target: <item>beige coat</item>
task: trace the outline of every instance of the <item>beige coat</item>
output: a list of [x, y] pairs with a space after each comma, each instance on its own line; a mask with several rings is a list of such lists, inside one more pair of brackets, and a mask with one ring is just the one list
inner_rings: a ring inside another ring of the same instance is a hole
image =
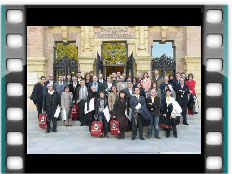
[[64, 92], [62, 92], [61, 97], [61, 108], [64, 108], [69, 109], [71, 105], [72, 101], [72, 93], [69, 92], [68, 94]]
[[109, 109], [113, 109], [114, 104], [115, 104], [116, 99], [118, 96], [118, 92], [116, 95], [112, 92], [110, 93], [109, 94], [108, 99]]

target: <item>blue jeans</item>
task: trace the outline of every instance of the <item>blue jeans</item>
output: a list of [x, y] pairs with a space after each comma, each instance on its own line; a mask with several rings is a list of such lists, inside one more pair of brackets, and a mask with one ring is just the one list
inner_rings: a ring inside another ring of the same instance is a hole
[[98, 112], [98, 121], [103, 121], [103, 131], [106, 135], [107, 134], [108, 124], [103, 112]]
[[154, 112], [150, 112], [151, 118], [151, 123], [148, 127], [148, 136], [152, 136], [152, 132], [153, 128], [154, 125], [155, 132], [155, 136], [159, 136], [159, 125], [158, 127], [159, 121], [159, 117], [156, 117]]

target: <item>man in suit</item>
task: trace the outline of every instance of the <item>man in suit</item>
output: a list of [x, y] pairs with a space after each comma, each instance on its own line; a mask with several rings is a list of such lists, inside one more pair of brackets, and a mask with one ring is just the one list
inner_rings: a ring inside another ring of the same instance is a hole
[[111, 91], [112, 85], [112, 80], [110, 76], [109, 77], [108, 75], [107, 80], [104, 84], [103, 82], [102, 90], [106, 91], [105, 92], [105, 94], [107, 94]]
[[79, 70], [76, 74], [78, 85], [79, 87], [80, 85], [80, 81], [84, 78], [81, 76], [81, 72]]
[[117, 85], [118, 82], [116, 73], [114, 71], [112, 74], [112, 83], [113, 85]]
[[103, 84], [104, 84], [105, 80], [103, 78], [103, 74], [101, 72], [99, 75], [99, 82]]
[[32, 95], [31, 95], [30, 99], [33, 100], [33, 101], [37, 108], [38, 113], [38, 117], [39, 119], [39, 114], [43, 113], [42, 112], [42, 107], [43, 95], [43, 91], [46, 79], [46, 78], [47, 77], [43, 76], [40, 78], [41, 80], [42, 81], [36, 84], [35, 85], [33, 89]]
[[122, 76], [120, 76], [120, 82], [117, 83], [117, 91], [119, 91], [123, 90], [127, 88], [127, 84], [128, 83], [124, 82], [124, 77]]
[[150, 113], [151, 117], [151, 123], [148, 127], [148, 138], [151, 138], [152, 136], [152, 131], [154, 125], [155, 131], [155, 138], [160, 139], [159, 134], [159, 127], [158, 123], [159, 125], [160, 108], [160, 100], [158, 96], [156, 95], [156, 91], [157, 90], [153, 89], [151, 91], [151, 96], [146, 99], [146, 104], [147, 108]]
[[135, 90], [135, 95], [131, 97], [130, 102], [130, 106], [132, 110], [132, 140], [135, 140], [137, 135], [137, 124], [139, 128], [139, 137], [141, 140], [145, 140], [143, 136], [143, 131], [142, 116], [139, 111], [139, 109], [135, 109], [139, 102], [141, 105], [141, 106], [145, 104], [145, 98], [139, 94], [140, 92], [139, 88], [136, 87]]
[[88, 91], [87, 87], [85, 86], [85, 82], [82, 78], [82, 80], [80, 80], [80, 85], [76, 91], [76, 103], [78, 104], [79, 108], [79, 118], [81, 123], [80, 127], [81, 126], [87, 125], [87, 120], [84, 115], [85, 115], [84, 108], [85, 110], [85, 102], [87, 101]]
[[[187, 115], [187, 110], [188, 98], [189, 90], [188, 86], [183, 83], [185, 83], [184, 78], [180, 78], [180, 86], [179, 84], [176, 88], [176, 100], [179, 104], [181, 106], [183, 119], [183, 124], [186, 125], [190, 125], [187, 122], [187, 118], [186, 113]], [[181, 120], [177, 120], [178, 125], [180, 121]]]
[[181, 75], [178, 71], [176, 74], [176, 77], [173, 81], [173, 87], [175, 91], [177, 87], [178, 86], [180, 85], [180, 81]]
[[73, 76], [75, 77], [72, 78], [73, 82], [69, 84], [69, 90], [73, 95], [73, 101], [76, 101], [76, 91], [78, 87], [77, 77]]
[[96, 86], [96, 91], [98, 92], [102, 90], [103, 86], [103, 84], [99, 82], [98, 83], [98, 79], [97, 76], [94, 76], [93, 78], [93, 82], [90, 82], [89, 85], [89, 92], [92, 86]]
[[66, 82], [63, 81], [63, 76], [60, 75], [58, 80], [59, 81], [55, 83], [55, 88], [54, 89], [61, 97], [61, 93], [64, 91], [64, 87], [67, 85]]
[[53, 85], [54, 87], [55, 81], [54, 83], [54, 78], [53, 74], [49, 74], [49, 80], [46, 81], [44, 85], [43, 92], [44, 96], [45, 94], [46, 93], [48, 89], [47, 86], [49, 83]]
[[47, 85], [48, 89], [43, 97], [43, 112], [47, 114], [47, 133], [49, 133], [51, 128], [50, 127], [50, 123], [52, 119], [53, 125], [52, 131], [54, 132], [57, 132], [56, 127], [57, 129], [57, 122], [55, 117], [54, 116], [55, 113], [58, 106], [58, 105], [61, 106], [61, 103], [60, 96], [57, 92], [53, 90], [53, 85], [50, 83]]
[[127, 82], [127, 88], [125, 89], [124, 90], [126, 94], [126, 96], [128, 99], [129, 102], [131, 97], [133, 94], [134, 96], [134, 88], [132, 88], [132, 83], [131, 82]]
[[164, 81], [163, 76], [162, 78], [159, 74], [159, 71], [157, 70], [154, 71], [154, 76], [152, 82], [154, 83], [155, 82], [156, 83], [158, 88], [160, 88], [160, 86]]

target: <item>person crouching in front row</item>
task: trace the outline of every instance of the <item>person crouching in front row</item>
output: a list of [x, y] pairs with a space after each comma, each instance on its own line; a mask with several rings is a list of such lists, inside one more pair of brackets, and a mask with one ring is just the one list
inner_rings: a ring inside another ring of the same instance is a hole
[[[177, 131], [176, 127], [177, 123], [177, 119], [176, 118], [177, 114], [174, 114], [175, 109], [173, 105], [174, 105], [175, 101], [177, 103], [173, 97], [171, 97], [171, 90], [168, 88], [166, 91], [166, 97], [164, 101], [165, 103], [163, 105], [164, 107], [163, 112], [163, 116], [166, 117], [168, 123], [170, 127], [172, 127], [173, 131], [174, 138], [177, 138]], [[170, 137], [170, 132], [171, 128], [168, 128], [166, 130], [166, 136], [167, 138]], [[181, 113], [182, 109], [180, 112]]]
[[108, 108], [108, 101], [103, 91], [102, 90], [99, 94], [99, 97], [96, 103], [95, 114], [95, 119], [98, 119], [98, 121], [103, 121], [103, 136], [107, 138], [109, 138], [109, 136], [107, 136], [108, 124], [105, 116], [103, 111], [107, 106]]
[[120, 133], [118, 137], [120, 139], [124, 139], [125, 136], [124, 135], [125, 130], [128, 126], [129, 109], [129, 103], [126, 97], [126, 95], [124, 91], [122, 89], [119, 94], [119, 97], [117, 97], [116, 101], [113, 108], [113, 118], [116, 118], [119, 122]]
[[56, 127], [57, 129], [57, 122], [55, 117], [54, 116], [55, 113], [58, 106], [59, 105], [60, 107], [60, 96], [57, 92], [53, 90], [53, 84], [49, 84], [47, 85], [48, 91], [44, 94], [43, 101], [43, 112], [47, 114], [47, 133], [51, 132], [50, 131], [50, 125], [51, 119], [53, 123], [53, 127], [52, 130], [53, 132], [57, 132]]

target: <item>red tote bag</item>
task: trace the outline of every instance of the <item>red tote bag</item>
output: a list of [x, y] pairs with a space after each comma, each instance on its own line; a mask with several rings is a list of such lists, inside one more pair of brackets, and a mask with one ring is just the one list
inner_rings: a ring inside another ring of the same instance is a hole
[[42, 129], [47, 129], [47, 114], [39, 114], [39, 127]]
[[73, 104], [73, 106], [70, 114], [70, 118], [77, 118], [78, 116], [79, 109], [78, 104]]
[[119, 121], [117, 120], [111, 120], [110, 123], [111, 135], [119, 135], [120, 131], [119, 126]]
[[91, 136], [101, 136], [103, 133], [103, 122], [101, 121], [94, 121], [93, 123], [92, 121], [91, 130]]

